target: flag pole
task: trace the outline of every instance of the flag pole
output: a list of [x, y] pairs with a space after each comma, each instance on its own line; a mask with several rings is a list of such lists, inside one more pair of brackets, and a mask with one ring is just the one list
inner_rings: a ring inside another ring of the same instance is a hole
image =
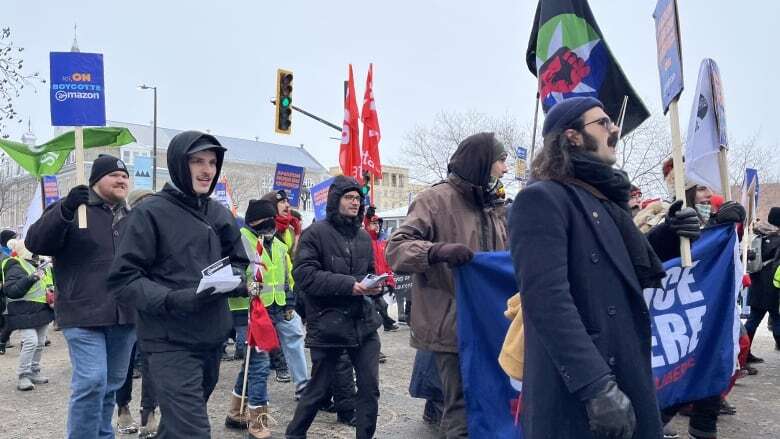
[[[75, 127], [74, 133], [75, 139], [75, 150], [76, 172], [76, 185], [82, 185], [86, 184], [84, 157], [84, 146], [83, 127]], [[78, 227], [81, 229], [87, 229], [87, 216], [86, 205], [83, 204], [78, 207]]]
[[371, 200], [371, 204], [376, 207], [375, 192], [375, 187], [374, 189], [375, 183], [375, 176], [372, 172], [370, 175], [370, 183], [371, 195], [370, 193]]
[[719, 163], [719, 168], [721, 183], [724, 199], [727, 202], [732, 200], [731, 190], [729, 180], [728, 169], [727, 148], [723, 145], [721, 145], [719, 151], [718, 157]]
[[619, 129], [618, 136], [618, 140], [622, 139], [622, 134], [625, 116], [627, 107], [628, 97], [627, 95], [624, 95], [623, 103], [622, 103], [620, 112], [618, 118], [618, 125]]
[[540, 95], [538, 91], [537, 92], [535, 101], [535, 106], [534, 121], [532, 131], [530, 154], [529, 164], [528, 168], [531, 168], [531, 164], [533, 163], [535, 151], [535, 142], [538, 123], [539, 103], [540, 99]]
[[[676, 98], [669, 104], [669, 110], [672, 139], [673, 173], [674, 177], [675, 195], [676, 200], [681, 200], [683, 204], [683, 208], [687, 207], [686, 204], [684, 176], [682, 144], [679, 124], [678, 105], [678, 99]], [[681, 253], [682, 267], [686, 268], [692, 266], [692, 259], [690, 242], [689, 238], [684, 237], [680, 237], [680, 249]]]
[[748, 195], [747, 212], [741, 245], [741, 255], [743, 270], [743, 277], [747, 272], [748, 252], [748, 248], [750, 244], [750, 236], [752, 235], [755, 210], [755, 188], [751, 192], [749, 189]]

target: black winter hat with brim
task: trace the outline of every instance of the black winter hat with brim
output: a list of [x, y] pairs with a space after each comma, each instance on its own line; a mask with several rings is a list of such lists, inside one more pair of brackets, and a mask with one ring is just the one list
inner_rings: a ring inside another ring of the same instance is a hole
[[121, 159], [107, 154], [101, 154], [93, 162], [89, 179], [89, 185], [92, 186], [96, 184], [104, 176], [116, 171], [122, 171], [129, 176], [129, 173], [125, 164]]
[[17, 234], [16, 232], [12, 230], [6, 229], [7, 230], [2, 230], [2, 232], [0, 232], [0, 246], [6, 247], [9, 240], [16, 238]]
[[244, 218], [246, 223], [249, 224], [253, 223], [257, 221], [275, 217], [277, 213], [275, 203], [271, 201], [263, 199], [259, 200], [253, 200], [250, 200]]

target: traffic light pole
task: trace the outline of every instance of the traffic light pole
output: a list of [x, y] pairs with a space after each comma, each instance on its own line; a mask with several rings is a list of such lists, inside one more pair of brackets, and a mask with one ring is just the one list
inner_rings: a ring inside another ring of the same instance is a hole
[[[341, 132], [343, 128], [333, 123], [323, 119], [307, 111], [293, 105], [289, 106], [294, 110], [303, 114], [311, 118], [340, 132]], [[274, 105], [276, 105], [276, 100], [271, 98], [270, 102]]]

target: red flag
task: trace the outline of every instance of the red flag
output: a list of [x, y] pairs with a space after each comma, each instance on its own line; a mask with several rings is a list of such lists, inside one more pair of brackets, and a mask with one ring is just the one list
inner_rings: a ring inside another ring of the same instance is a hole
[[363, 149], [362, 160], [362, 166], [363, 172], [369, 172], [380, 180], [382, 176], [382, 170], [379, 152], [379, 144], [381, 137], [380, 130], [373, 92], [373, 64], [370, 64], [367, 78], [361, 117], [364, 126], [362, 142]]
[[360, 145], [359, 142], [359, 128], [358, 124], [359, 118], [357, 103], [356, 98], [352, 66], [350, 63], [347, 93], [345, 100], [345, 108], [342, 135], [342, 139], [340, 147], [339, 161], [342, 172], [345, 176], [351, 176], [362, 182]]
[[253, 296], [250, 300], [249, 321], [247, 332], [247, 342], [249, 347], [256, 347], [265, 352], [270, 352], [279, 348], [279, 341], [272, 322], [268, 313], [260, 298]]

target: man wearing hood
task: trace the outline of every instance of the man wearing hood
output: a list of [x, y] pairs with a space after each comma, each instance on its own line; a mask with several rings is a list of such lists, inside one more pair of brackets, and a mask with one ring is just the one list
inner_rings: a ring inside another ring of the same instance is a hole
[[305, 343], [310, 349], [312, 364], [312, 375], [297, 406], [294, 417], [287, 427], [286, 434], [287, 439], [303, 439], [327, 394], [341, 354], [346, 350], [355, 369], [357, 380], [356, 419], [358, 439], [373, 439], [377, 421], [379, 393], [378, 372], [378, 361], [380, 342], [377, 330], [381, 323], [370, 296], [381, 294], [381, 286], [369, 288], [360, 284], [366, 275], [374, 272], [374, 262], [370, 237], [362, 227], [364, 205], [359, 183], [354, 178], [337, 176], [329, 189], [325, 221], [315, 223], [304, 232], [300, 240], [293, 267], [293, 277], [300, 290], [305, 307], [307, 333]]
[[474, 251], [496, 251], [506, 249], [507, 232], [503, 221], [495, 208], [500, 179], [507, 171], [505, 146], [491, 133], [481, 133], [470, 136], [461, 142], [448, 163], [448, 179], [417, 195], [410, 206], [406, 220], [392, 235], [387, 245], [386, 258], [395, 272], [413, 273], [411, 325], [411, 345], [418, 349], [435, 352], [436, 364], [441, 380], [444, 399], [441, 427], [442, 433], [448, 438], [468, 438], [465, 403], [460, 372], [456, 324], [455, 288], [452, 267], [467, 263], [472, 259]]
[[[211, 436], [206, 404], [218, 380], [222, 344], [232, 328], [232, 320], [227, 301], [227, 294], [219, 294], [212, 288], [197, 292], [203, 269], [224, 258], [228, 258], [235, 274], [244, 274], [248, 263], [238, 227], [229, 211], [210, 197], [219, 177], [226, 149], [213, 136], [195, 131], [186, 131], [175, 136], [168, 147], [167, 162], [172, 182], [138, 206], [128, 220], [125, 238], [121, 242], [109, 276], [109, 285], [119, 302], [133, 305], [139, 311], [138, 334], [141, 351], [148, 355], [150, 373], [154, 378], [162, 420], [159, 426], [157, 438], [181, 437], [206, 439]], [[246, 295], [246, 287], [243, 283], [229, 295]]]
[[[117, 158], [109, 155], [100, 155], [92, 164], [88, 185], [78, 185], [72, 188], [66, 197], [48, 207], [39, 219], [30, 228], [25, 239], [25, 246], [34, 254], [52, 256], [57, 296], [55, 303], [55, 318], [67, 342], [72, 369], [71, 390], [67, 425], [67, 438], [98, 438], [113, 437], [112, 418], [116, 392], [124, 381], [135, 336], [135, 315], [132, 308], [116, 301], [107, 282], [108, 272], [124, 229], [129, 211], [125, 201], [128, 191], [129, 175], [125, 164]], [[88, 228], [80, 229], [75, 218], [77, 209], [82, 205], [86, 206]]]

